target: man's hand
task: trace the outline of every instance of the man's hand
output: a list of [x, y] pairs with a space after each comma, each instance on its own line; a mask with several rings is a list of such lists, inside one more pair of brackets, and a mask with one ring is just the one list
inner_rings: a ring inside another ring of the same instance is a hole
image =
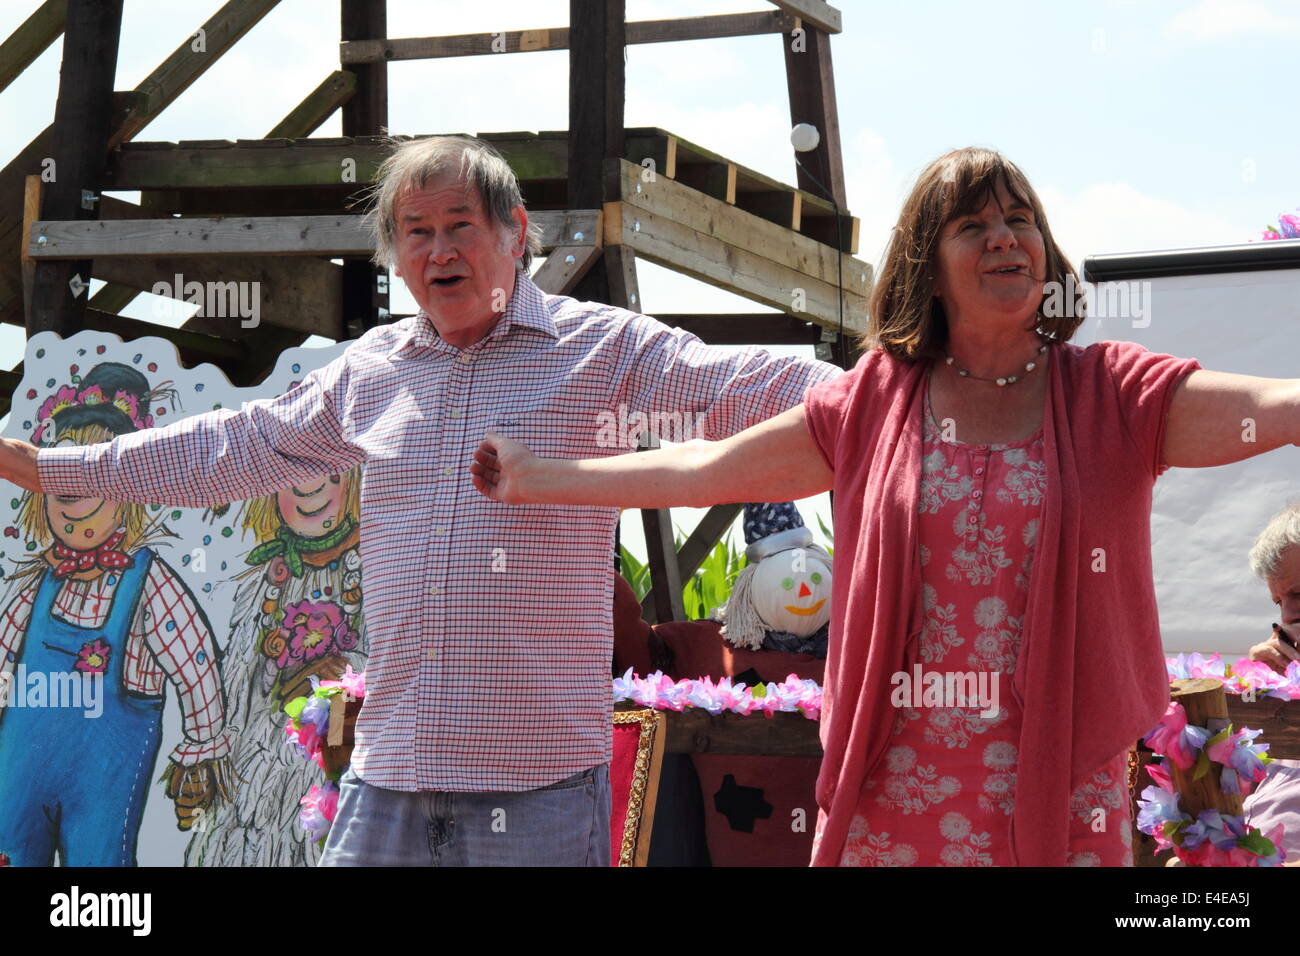
[[470, 468], [474, 485], [484, 496], [508, 504], [520, 504], [535, 503], [535, 498], [530, 495], [533, 483], [545, 466], [544, 460], [537, 457], [522, 443], [489, 431], [477, 450]]
[[1277, 631], [1265, 642], [1252, 646], [1248, 653], [1249, 659], [1266, 663], [1276, 672], [1284, 675], [1290, 661], [1300, 660], [1300, 652], [1293, 643], [1289, 643], [1285, 637], [1289, 637], [1293, 641], [1300, 637], [1300, 624], [1280, 625], [1281, 634]]
[[0, 438], [0, 478], [11, 482], [27, 490], [39, 493], [41, 491], [37, 470], [37, 447], [27, 442], [14, 439]]

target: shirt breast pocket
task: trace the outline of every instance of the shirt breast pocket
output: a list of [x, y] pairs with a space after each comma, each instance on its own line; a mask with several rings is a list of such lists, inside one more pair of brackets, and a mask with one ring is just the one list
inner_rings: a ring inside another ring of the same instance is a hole
[[499, 414], [491, 427], [495, 432], [524, 443], [538, 456], [553, 458], [599, 457], [617, 450], [604, 448], [607, 422], [616, 416], [617, 410], [611, 408], [611, 397], [607, 388], [599, 382], [585, 381], [567, 381], [543, 395]]

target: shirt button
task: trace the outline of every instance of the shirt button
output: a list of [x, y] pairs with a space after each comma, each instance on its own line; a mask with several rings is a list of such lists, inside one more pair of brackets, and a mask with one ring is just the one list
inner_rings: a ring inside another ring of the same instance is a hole
[[433, 661], [437, 659], [437, 653], [436, 649], [431, 648], [426, 651], [426, 656], [428, 660]]
[[982, 490], [976, 490], [972, 493], [974, 498], [979, 499], [982, 495]]
[[444, 476], [451, 476], [453, 473], [453, 468], [449, 466], [443, 468], [443, 472], [442, 472]]
[[469, 353], [464, 353], [460, 355], [458, 360], [463, 364], [469, 364], [473, 361], [473, 357]]
[[970, 515], [968, 523], [971, 524], [975, 524], [977, 520], [975, 515]]
[[977, 467], [974, 473], [978, 476], [984, 473], [984, 467]]
[[[439, 592], [439, 586], [434, 585], [429, 588], [428, 593], [431, 596], [437, 596]], [[972, 521], [974, 520], [972, 517]]]
[[460, 409], [453, 408], [450, 412], [450, 418], [457, 419], [461, 417], [461, 413]]
[[435, 534], [439, 536], [446, 535], [447, 531], [446, 527], [439, 527], [435, 529]]

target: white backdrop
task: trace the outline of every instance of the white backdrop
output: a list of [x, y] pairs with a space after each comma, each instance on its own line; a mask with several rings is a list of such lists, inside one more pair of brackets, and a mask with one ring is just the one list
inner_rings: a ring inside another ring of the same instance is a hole
[[[1247, 562], [1250, 547], [1269, 518], [1289, 502], [1300, 498], [1300, 448], [1288, 446], [1243, 462], [1210, 469], [1170, 469], [1156, 484], [1152, 518], [1153, 560], [1164, 643], [1168, 653], [1217, 651], [1235, 658], [1266, 637], [1277, 614], [1263, 581], [1251, 575]], [[1154, 351], [1195, 358], [1207, 369], [1276, 378], [1300, 378], [1300, 270], [1277, 270], [1152, 279], [1149, 326], [1138, 329], [1130, 318], [1089, 319], [1074, 340], [1081, 345], [1108, 339], [1134, 341]]]

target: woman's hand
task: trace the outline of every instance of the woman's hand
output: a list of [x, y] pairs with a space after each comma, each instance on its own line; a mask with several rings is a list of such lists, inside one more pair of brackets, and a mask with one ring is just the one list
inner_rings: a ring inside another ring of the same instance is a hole
[[523, 443], [489, 431], [477, 450], [470, 468], [474, 485], [484, 496], [508, 504], [521, 504], [536, 503], [536, 499], [530, 495], [530, 482], [545, 468], [544, 459], [539, 459]]
[[[1272, 636], [1265, 642], [1252, 646], [1248, 653], [1249, 659], [1266, 663], [1279, 674], [1285, 674], [1287, 666], [1291, 661], [1300, 660], [1300, 651], [1275, 630]], [[1290, 637], [1293, 642], [1300, 637], [1300, 624], [1280, 625], [1280, 630]]]

